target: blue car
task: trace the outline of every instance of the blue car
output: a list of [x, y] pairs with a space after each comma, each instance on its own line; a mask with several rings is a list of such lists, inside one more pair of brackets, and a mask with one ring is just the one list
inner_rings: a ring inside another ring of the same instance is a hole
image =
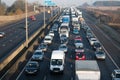
[[73, 30], [74, 35], [75, 34], [79, 34], [79, 30], [75, 28]]

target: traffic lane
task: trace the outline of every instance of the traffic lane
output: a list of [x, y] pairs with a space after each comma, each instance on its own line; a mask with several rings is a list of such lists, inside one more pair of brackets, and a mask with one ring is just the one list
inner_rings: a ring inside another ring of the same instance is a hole
[[58, 48], [60, 44], [60, 39], [58, 33], [55, 33], [55, 36], [53, 42], [49, 47], [47, 51], [46, 53], [45, 51], [45, 56], [43, 62], [39, 64], [41, 65], [40, 68], [41, 66], [39, 74], [36, 75], [36, 77], [30, 77], [26, 76], [23, 72], [19, 79], [19, 80], [23, 79], [21, 80], [26, 80], [27, 79], [31, 80], [35, 79], [36, 80], [40, 80], [41, 77], [41, 80], [45, 80], [43, 79], [47, 80], [45, 79], [50, 80], [66, 80], [64, 79], [70, 80], [71, 78], [72, 73], [73, 75], [73, 70], [72, 72], [73, 68], [72, 71], [70, 66], [73, 62], [70, 60], [70, 59], [68, 55], [73, 54], [73, 52], [72, 54], [70, 50], [69, 49], [68, 53], [65, 54], [66, 58], [65, 59], [65, 67], [64, 74], [63, 75], [59, 74], [50, 74], [49, 65], [50, 67], [49, 63], [50, 65], [50, 59], [52, 51], [58, 49]]
[[[106, 57], [105, 61], [103, 61], [97, 60], [97, 62], [99, 66], [101, 73], [101, 80], [110, 80], [111, 78], [111, 73], [115, 67], [112, 63], [112, 62], [108, 56], [107, 54]], [[99, 30], [94, 30], [97, 29], [93, 27], [95, 26], [91, 25], [93, 24], [88, 22], [90, 20], [87, 20], [87, 25], [88, 23], [89, 27], [94, 28], [92, 30], [93, 32], [96, 31], [96, 33], [94, 33], [97, 37], [99, 40], [100, 42], [106, 40], [105, 36], [104, 38], [100, 38], [100, 40], [98, 37], [103, 36], [101, 34], [103, 33], [98, 34], [100, 35], [96, 35], [97, 34], [99, 33]], [[104, 44], [107, 46], [109, 46], [109, 45], [105, 43], [101, 43]], [[103, 46], [104, 46], [105, 45], [103, 45]]]
[[[112, 39], [107, 36], [104, 32], [100, 30], [97, 26], [94, 25], [91, 27], [92, 29], [100, 41], [103, 45], [106, 50], [106, 51], [108, 54], [109, 55], [110, 55], [115, 62], [114, 64], [118, 64], [116, 66], [116, 68], [120, 68], [120, 54], [119, 53], [120, 51], [115, 45], [112, 41]], [[93, 29], [94, 29], [95, 30], [93, 30]], [[100, 35], [102, 36], [99, 36]]]
[[[9, 52], [24, 40], [25, 40], [25, 29], [23, 28], [24, 26], [24, 24], [20, 24], [18, 25], [11, 28], [13, 29], [9, 29], [5, 32], [9, 35], [4, 36], [6, 37], [0, 40], [1, 42], [0, 43], [1, 43], [0, 47], [2, 50], [0, 53], [0, 58], [5, 58], [3, 57], [9, 53]], [[38, 15], [40, 16], [36, 18], [39, 18], [35, 21], [32, 21], [28, 27], [30, 28], [28, 28], [29, 30], [29, 35], [31, 33], [32, 34], [41, 26], [44, 24], [40, 22], [42, 22], [42, 20], [41, 20], [43, 15]], [[49, 17], [49, 14], [46, 15], [48, 20]], [[3, 54], [6, 53], [7, 53], [7, 54]]]

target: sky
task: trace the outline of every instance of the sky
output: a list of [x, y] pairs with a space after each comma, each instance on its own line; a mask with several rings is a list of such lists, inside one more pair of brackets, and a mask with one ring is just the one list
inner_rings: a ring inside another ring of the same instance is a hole
[[[91, 4], [95, 2], [96, 1], [109, 1], [107, 0], [50, 0], [54, 2], [59, 6], [63, 6], [66, 7], [73, 6], [77, 6], [81, 5], [86, 2], [89, 4]], [[2, 0], [0, 1], [4, 2], [9, 6], [11, 6], [14, 2], [15, 1], [17, 0]], [[33, 2], [37, 1], [42, 4], [43, 4], [44, 0], [27, 0], [27, 1], [32, 3]], [[114, 0], [108, 0], [111, 1], [116, 1]], [[120, 1], [120, 0], [116, 0], [119, 1]]]

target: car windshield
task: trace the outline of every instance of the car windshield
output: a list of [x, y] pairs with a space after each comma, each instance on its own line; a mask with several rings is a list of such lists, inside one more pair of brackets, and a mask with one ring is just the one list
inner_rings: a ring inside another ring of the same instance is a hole
[[120, 74], [116, 74], [116, 78], [120, 78]]
[[79, 40], [75, 40], [75, 43], [81, 43], [81, 41]]
[[60, 46], [60, 48], [66, 48], [66, 46]]
[[62, 65], [62, 59], [52, 59], [52, 60], [51, 64], [54, 65]]
[[98, 47], [102, 46], [98, 43], [93, 44], [97, 47]]
[[27, 68], [36, 68], [37, 67], [36, 63], [29, 63], [27, 66]]
[[97, 54], [104, 54], [104, 52], [97, 52]]
[[78, 53], [77, 56], [80, 57], [84, 56], [84, 54], [82, 53]]
[[42, 52], [35, 52], [34, 55], [42, 55]]

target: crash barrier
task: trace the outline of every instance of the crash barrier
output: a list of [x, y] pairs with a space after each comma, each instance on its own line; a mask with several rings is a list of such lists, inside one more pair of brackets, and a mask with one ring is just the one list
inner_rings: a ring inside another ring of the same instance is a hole
[[[8, 54], [10, 55], [8, 55], [3, 59], [0, 61], [0, 71], [1, 71], [15, 58], [18, 54], [19, 56], [19, 54], [22, 50], [26, 48], [26, 41], [21, 42], [15, 49], [14, 49]], [[44, 25], [38, 29], [35, 33], [32, 33], [34, 34], [30, 36], [28, 40], [28, 46], [30, 42], [43, 30], [46, 29], [47, 25], [51, 23], [54, 22], [55, 18], [59, 15], [61, 14], [59, 13], [57, 14], [53, 17], [49, 19], [49, 23], [47, 24], [46, 23], [44, 27]], [[39, 35], [42, 37], [44, 37], [44, 34], [41, 34], [43, 35]], [[53, 22], [51, 22], [51, 21], [52, 21]]]

